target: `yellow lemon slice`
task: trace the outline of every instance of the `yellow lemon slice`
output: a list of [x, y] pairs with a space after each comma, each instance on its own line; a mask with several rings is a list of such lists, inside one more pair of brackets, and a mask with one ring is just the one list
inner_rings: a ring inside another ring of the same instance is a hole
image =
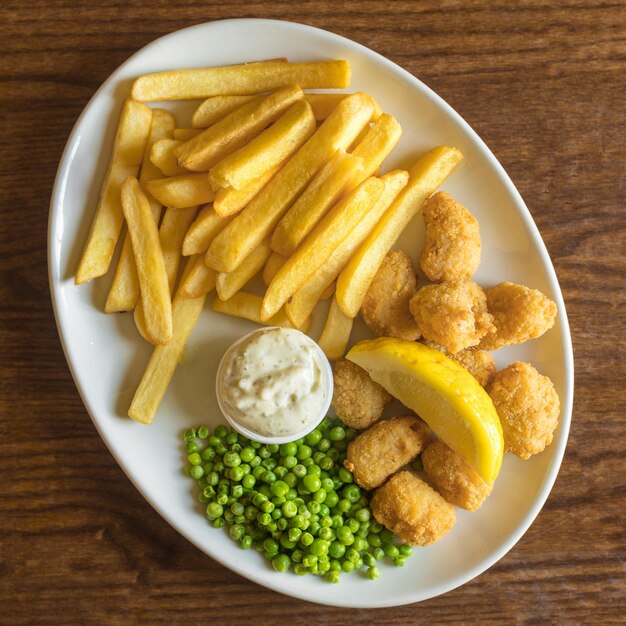
[[417, 413], [446, 444], [466, 459], [487, 482], [492, 483], [498, 475], [502, 462], [504, 445], [501, 425], [491, 398], [468, 371], [438, 351], [415, 342], [389, 338], [379, 338], [360, 342], [351, 349], [346, 357], [367, 371], [372, 379], [384, 387], [388, 392]]

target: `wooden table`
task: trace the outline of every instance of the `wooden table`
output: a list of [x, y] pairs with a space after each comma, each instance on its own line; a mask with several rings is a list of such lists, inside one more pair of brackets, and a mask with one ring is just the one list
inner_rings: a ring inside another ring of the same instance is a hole
[[[582, 0], [559, 2], [358, 1], [193, 3], [118, 1], [91, 2], [6, 0], [0, 5], [1, 177], [0, 356], [0, 624], [197, 624], [216, 618], [220, 624], [270, 623], [345, 624], [357, 623], [611, 624], [626, 615], [625, 556], [625, 502], [626, 444], [624, 400], [626, 345], [626, 222], [624, 210], [626, 22], [623, 2]], [[574, 341], [576, 365], [576, 399], [570, 441], [556, 486], [538, 519], [515, 548], [492, 569], [464, 587], [423, 604], [384, 610], [348, 611], [295, 601], [250, 583], [209, 559], [169, 527], [130, 484], [99, 438], [76, 391], [62, 353], [49, 298], [46, 262], [46, 233], [49, 196], [60, 155], [77, 116], [102, 81], [132, 53], [158, 36], [192, 24], [223, 18], [252, 16], [285, 19], [323, 27], [367, 45], [414, 73], [447, 100], [480, 134], [511, 176], [531, 210], [552, 256], [565, 298]]]

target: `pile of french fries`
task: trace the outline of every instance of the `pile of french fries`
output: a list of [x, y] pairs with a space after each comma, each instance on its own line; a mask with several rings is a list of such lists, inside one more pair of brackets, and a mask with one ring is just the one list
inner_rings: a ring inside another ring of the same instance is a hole
[[[425, 153], [408, 171], [396, 170], [380, 175], [381, 165], [400, 139], [401, 125], [366, 93], [305, 93], [303, 89], [345, 89], [350, 84], [350, 66], [345, 60], [293, 63], [280, 59], [233, 66], [171, 71], [136, 78], [130, 98], [124, 103], [109, 166], [92, 226], [74, 278], [77, 285], [108, 273], [119, 241], [121, 249], [105, 308], [106, 313], [133, 311], [138, 332], [155, 347], [127, 414], [143, 424], [152, 422], [209, 292], [216, 291], [213, 310], [264, 324], [298, 328], [307, 333], [314, 309], [321, 300], [333, 298], [319, 343], [331, 361], [341, 357], [347, 348], [353, 323], [369, 286], [388, 251], [423, 204], [463, 158], [458, 149], [442, 146]], [[202, 98], [191, 119], [191, 127], [179, 127], [173, 113], [144, 104], [150, 102]], [[244, 289], [259, 272], [267, 289], [262, 297]]]

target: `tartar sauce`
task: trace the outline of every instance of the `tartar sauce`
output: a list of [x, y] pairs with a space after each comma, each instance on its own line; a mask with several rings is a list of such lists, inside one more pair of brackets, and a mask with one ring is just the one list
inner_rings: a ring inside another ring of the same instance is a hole
[[224, 356], [218, 375], [217, 386], [223, 410], [229, 418], [253, 433], [266, 437], [296, 436], [308, 427], [313, 428], [321, 419], [329, 404], [328, 364], [321, 350], [309, 337], [296, 329], [270, 328], [256, 331], [231, 347]]

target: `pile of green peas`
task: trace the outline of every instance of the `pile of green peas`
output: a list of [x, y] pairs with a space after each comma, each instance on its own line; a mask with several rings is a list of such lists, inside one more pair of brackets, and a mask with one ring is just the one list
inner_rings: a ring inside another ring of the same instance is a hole
[[402, 566], [413, 551], [410, 545], [399, 545], [394, 535], [375, 520], [371, 512], [367, 493], [354, 483], [352, 475], [343, 465], [348, 444], [358, 433], [337, 420], [325, 419], [304, 438], [289, 443], [264, 445], [249, 439], [223, 425], [218, 426], [212, 434], [206, 425], [184, 432], [187, 455], [186, 474], [196, 481], [199, 491], [198, 498], [206, 507], [206, 517], [215, 528], [228, 527], [229, 535], [244, 549], [256, 548], [279, 573], [291, 570], [297, 575], [314, 574], [337, 584], [342, 573], [364, 569], [368, 578], [374, 580], [380, 576], [379, 561], [388, 556], [396, 566]]

